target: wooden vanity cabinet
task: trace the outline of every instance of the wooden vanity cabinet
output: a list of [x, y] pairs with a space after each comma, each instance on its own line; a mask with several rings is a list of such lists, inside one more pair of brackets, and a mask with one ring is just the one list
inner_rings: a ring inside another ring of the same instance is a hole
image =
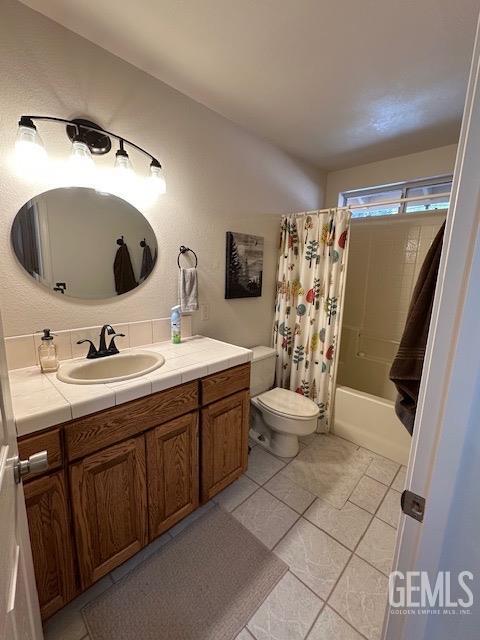
[[62, 470], [51, 475], [34, 480], [25, 484], [24, 491], [36, 581], [42, 618], [46, 619], [60, 609], [76, 595], [75, 569], [73, 543], [70, 526], [65, 477]]
[[148, 539], [145, 455], [145, 439], [143, 435], [109, 447], [89, 456], [70, 466], [70, 477], [73, 517], [82, 589], [86, 588], [132, 556], [146, 545]]
[[19, 448], [22, 459], [45, 448], [49, 453], [49, 467], [43, 476], [28, 478], [25, 484], [25, 495], [37, 586], [43, 620], [49, 617], [79, 593], [121, 564], [197, 508], [201, 498], [204, 503], [240, 476], [247, 467], [249, 416], [249, 386], [250, 364], [244, 364], [200, 379], [113, 407], [19, 439]]
[[149, 533], [150, 540], [156, 538], [197, 508], [199, 504], [198, 475], [198, 413], [194, 412], [163, 424], [146, 433], [148, 501]]
[[230, 484], [246, 470], [248, 457], [249, 403], [249, 391], [241, 391], [235, 394], [212, 403], [202, 410], [201, 468], [201, 482], [202, 502], [206, 502]]

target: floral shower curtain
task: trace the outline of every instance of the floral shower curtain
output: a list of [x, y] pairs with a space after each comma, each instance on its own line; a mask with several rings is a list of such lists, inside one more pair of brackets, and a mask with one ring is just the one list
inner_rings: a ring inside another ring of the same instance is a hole
[[277, 354], [276, 369], [276, 384], [308, 397], [315, 401], [320, 409], [318, 431], [328, 432], [333, 402], [336, 361], [336, 347], [339, 337], [339, 316], [345, 277], [346, 246], [351, 213], [346, 210], [332, 209], [322, 212], [286, 216], [282, 217], [281, 225], [275, 318], [273, 338]]

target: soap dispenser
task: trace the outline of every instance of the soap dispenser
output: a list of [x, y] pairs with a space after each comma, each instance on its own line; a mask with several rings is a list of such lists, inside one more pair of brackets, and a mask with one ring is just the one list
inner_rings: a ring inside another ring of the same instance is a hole
[[41, 343], [38, 349], [39, 361], [42, 372], [47, 373], [57, 371], [59, 365], [56, 345], [54, 341], [54, 334], [52, 334], [50, 329], [44, 329], [42, 332]]

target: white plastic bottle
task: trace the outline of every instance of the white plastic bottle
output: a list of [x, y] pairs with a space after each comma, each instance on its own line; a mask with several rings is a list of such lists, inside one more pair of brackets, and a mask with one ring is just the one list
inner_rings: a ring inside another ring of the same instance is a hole
[[177, 344], [181, 343], [181, 307], [182, 306], [178, 305], [171, 308], [171, 333], [172, 343]]

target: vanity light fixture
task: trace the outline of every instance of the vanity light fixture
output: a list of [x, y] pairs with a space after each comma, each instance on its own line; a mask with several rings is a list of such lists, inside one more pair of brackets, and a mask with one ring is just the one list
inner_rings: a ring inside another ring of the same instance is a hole
[[148, 157], [151, 161], [149, 175], [144, 178], [146, 187], [150, 194], [157, 196], [166, 192], [166, 185], [161, 166], [158, 160], [146, 150], [121, 136], [106, 130], [95, 123], [84, 119], [75, 119], [69, 120], [61, 118], [46, 116], [22, 115], [19, 121], [19, 126], [15, 148], [16, 157], [22, 169], [29, 171], [38, 170], [47, 157], [46, 151], [34, 121], [46, 121], [66, 125], [67, 135], [73, 144], [69, 164], [76, 181], [83, 183], [92, 181], [95, 164], [92, 155], [103, 155], [109, 153], [112, 147], [111, 138], [115, 138], [119, 143], [119, 148], [115, 155], [114, 172], [114, 189], [125, 191], [137, 178], [124, 145], [127, 145]]
[[111, 173], [111, 190], [127, 200], [128, 198], [128, 194], [134, 190], [135, 180], [135, 174], [127, 152], [124, 147], [124, 141], [120, 139], [120, 144], [115, 156], [114, 170]]
[[166, 183], [165, 178], [163, 174], [161, 166], [156, 159], [152, 159], [150, 166], [149, 186], [153, 192], [153, 193], [158, 195], [166, 193]]
[[31, 118], [23, 115], [20, 119], [15, 146], [15, 154], [20, 167], [26, 171], [30, 171], [40, 164], [46, 159], [47, 155], [43, 142]]
[[71, 154], [69, 160], [69, 164], [71, 172], [75, 177], [78, 182], [88, 185], [90, 183], [95, 166], [90, 150], [86, 142], [81, 135], [76, 135], [73, 140]]
[[114, 166], [115, 170], [121, 178], [128, 177], [133, 174], [133, 168], [129, 158], [128, 154], [124, 148], [124, 142], [121, 138], [119, 148], [116, 153], [115, 164]]

